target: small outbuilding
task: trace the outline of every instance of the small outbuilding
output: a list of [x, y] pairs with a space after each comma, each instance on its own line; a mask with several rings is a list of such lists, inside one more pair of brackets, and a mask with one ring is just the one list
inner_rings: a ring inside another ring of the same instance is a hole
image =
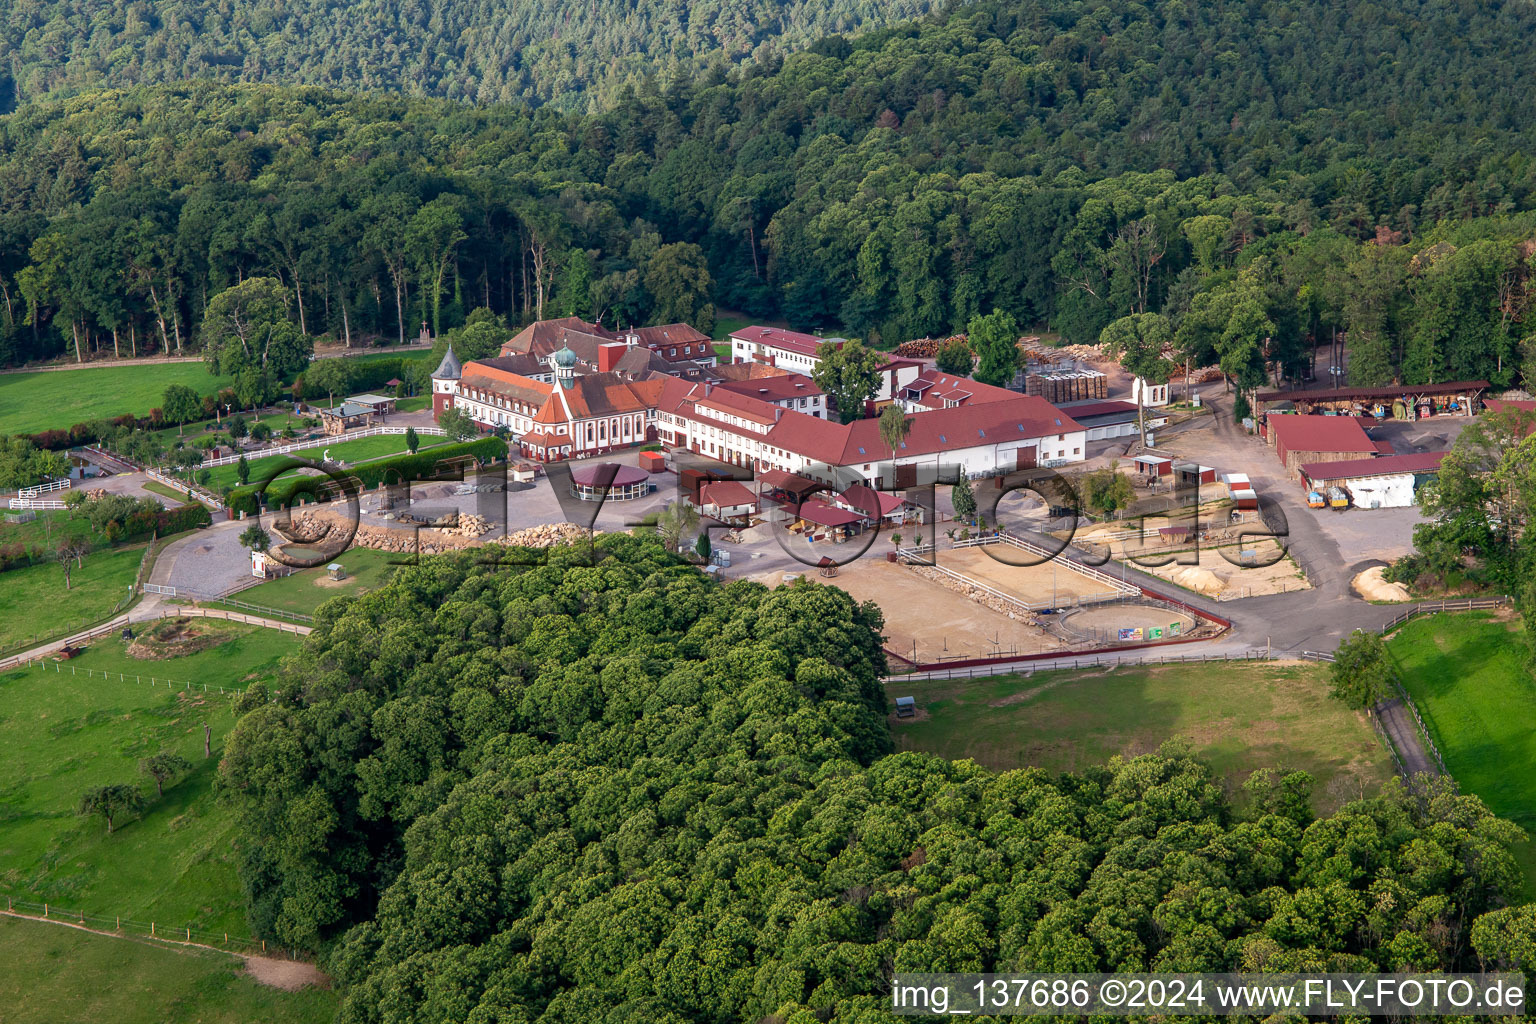
[[1171, 459], [1159, 456], [1145, 455], [1138, 455], [1133, 460], [1133, 465], [1137, 474], [1141, 475], [1149, 482], [1157, 479], [1171, 476], [1173, 469], [1173, 463]]
[[750, 489], [740, 482], [731, 480], [703, 484], [699, 489], [699, 507], [703, 514], [721, 520], [741, 520], [760, 512], [760, 502]]
[[906, 718], [915, 717], [916, 709], [914, 696], [904, 696], [895, 698], [896, 714], [897, 718]]

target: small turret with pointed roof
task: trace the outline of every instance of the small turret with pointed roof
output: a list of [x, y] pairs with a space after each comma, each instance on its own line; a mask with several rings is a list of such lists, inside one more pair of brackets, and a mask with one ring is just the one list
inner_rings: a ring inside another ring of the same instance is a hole
[[462, 367], [450, 343], [440, 364], [436, 371], [431, 375], [433, 379], [446, 380], [450, 379], [455, 380], [462, 378]]

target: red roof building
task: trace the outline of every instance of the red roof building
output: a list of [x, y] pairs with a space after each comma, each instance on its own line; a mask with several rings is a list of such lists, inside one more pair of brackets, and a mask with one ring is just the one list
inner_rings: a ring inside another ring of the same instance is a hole
[[1280, 460], [1294, 476], [1299, 478], [1303, 463], [1345, 461], [1351, 457], [1374, 456], [1380, 451], [1354, 418], [1345, 416], [1299, 415], [1270, 415], [1265, 424], [1266, 438], [1275, 448]]
[[750, 326], [730, 334], [732, 361], [738, 363], [755, 361], [807, 373], [819, 363], [817, 352], [821, 345], [831, 343], [836, 348], [841, 348], [846, 341], [841, 338], [827, 338], [776, 327]]

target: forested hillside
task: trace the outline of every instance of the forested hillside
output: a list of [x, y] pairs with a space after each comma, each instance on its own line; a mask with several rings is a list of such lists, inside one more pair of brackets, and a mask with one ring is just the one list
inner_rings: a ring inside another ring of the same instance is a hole
[[423, 319], [446, 330], [481, 305], [516, 322], [561, 312], [625, 322], [713, 319], [713, 302], [884, 343], [951, 332], [994, 306], [1076, 341], [1093, 341], [1116, 318], [1149, 312], [1195, 363], [1219, 361], [1242, 386], [1305, 370], [1312, 340], [1346, 330], [1355, 382], [1483, 377], [1518, 384], [1529, 356], [1536, 171], [1530, 159], [1536, 118], [1536, 5], [1410, 3], [1299, 6], [1277, 2], [1141, 5], [1118, 0], [1042, 4], [981, 3], [897, 28], [826, 40], [770, 69], [709, 70], [624, 91], [611, 108], [592, 115], [270, 86], [168, 85], [31, 103], [0, 122], [0, 362], [72, 352], [190, 346], [210, 296], [253, 273], [278, 278], [293, 292], [293, 319], [308, 333], [350, 338], [412, 334]]
[[0, 18], [0, 52], [12, 55], [0, 74], [0, 107], [57, 90], [76, 91], [198, 78], [393, 90], [485, 103], [550, 101], [576, 108], [611, 101], [621, 87], [649, 76], [689, 75], [712, 63], [727, 66], [750, 60], [763, 65], [823, 37], [910, 19], [940, 6], [935, 0], [387, 0], [360, 5], [330, 0], [269, 0], [235, 4], [213, 0], [14, 0]]
[[1517, 958], [1522, 925], [1497, 909], [1519, 892], [1520, 876], [1507, 848], [1520, 831], [1449, 787], [1420, 798], [1396, 789], [1315, 819], [1305, 773], [1256, 773], [1240, 812], [1203, 765], [1175, 750], [1056, 777], [1035, 769], [994, 775], [972, 763], [889, 752], [877, 608], [807, 581], [772, 591], [745, 580], [723, 587], [639, 537], [603, 537], [593, 565], [579, 547], [520, 553], [528, 564], [501, 567], [435, 558], [355, 601], [322, 604], [315, 633], [272, 690], [250, 695], [221, 767], [221, 787], [240, 809], [253, 921], [263, 935], [308, 949], [334, 940], [328, 962], [348, 992], [342, 1021], [388, 1023], [882, 1021], [883, 991], [894, 971], [1455, 970]]

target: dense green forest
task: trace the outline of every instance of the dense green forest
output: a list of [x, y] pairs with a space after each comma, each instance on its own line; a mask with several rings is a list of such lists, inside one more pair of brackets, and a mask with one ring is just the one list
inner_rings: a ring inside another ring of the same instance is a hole
[[0, 120], [0, 361], [13, 363], [88, 348], [118, 352], [192, 346], [210, 296], [253, 274], [276, 278], [293, 292], [292, 318], [304, 333], [356, 338], [413, 334], [423, 320], [446, 330], [481, 305], [514, 323], [566, 311], [625, 323], [713, 317], [713, 303], [891, 344], [909, 337], [946, 334], [993, 308], [1084, 342], [1124, 315], [1150, 313], [1195, 363], [1219, 362], [1244, 386], [1306, 371], [1313, 341], [1346, 330], [1355, 382], [1485, 377], [1519, 384], [1527, 346], [1536, 178], [1531, 160], [1536, 8], [1524, 3], [1461, 5], [1435, 0], [1348, 6], [1271, 2], [1141, 5], [1112, 0], [1027, 6], [985, 2], [853, 38], [830, 37], [774, 66], [722, 67], [620, 87], [611, 106], [593, 114], [261, 85], [180, 84], [35, 101]]
[[648, 539], [615, 534], [588, 548], [508, 552], [524, 563], [499, 567], [435, 557], [361, 599], [322, 604], [315, 633], [272, 688], [249, 695], [220, 769], [220, 787], [238, 806], [248, 851], [244, 872], [255, 927], [281, 943], [329, 949], [329, 965], [347, 989], [344, 1022], [881, 1021], [882, 990], [893, 970], [1440, 970], [1518, 962], [1530, 931], [1506, 905], [1522, 883], [1507, 846], [1522, 833], [1450, 786], [1417, 797], [1398, 788], [1315, 818], [1305, 773], [1256, 772], [1238, 808], [1204, 765], [1174, 749], [1059, 777], [1035, 769], [993, 774], [973, 764], [889, 750], [877, 608], [810, 581], [774, 590], [746, 581], [719, 586]]
[[466, 0], [348, 4], [332, 0], [265, 0], [247, 4], [194, 0], [149, 3], [144, 0], [13, 0], [0, 17], [0, 52], [11, 56], [0, 72], [0, 108], [57, 90], [74, 91], [203, 78], [245, 82], [269, 81], [353, 89], [388, 89], [483, 103], [550, 102], [569, 108], [609, 102], [621, 86], [641, 79], [694, 73], [711, 63], [730, 65], [748, 61], [768, 68], [783, 53], [833, 35], [911, 19], [942, 6], [934, 0]]

